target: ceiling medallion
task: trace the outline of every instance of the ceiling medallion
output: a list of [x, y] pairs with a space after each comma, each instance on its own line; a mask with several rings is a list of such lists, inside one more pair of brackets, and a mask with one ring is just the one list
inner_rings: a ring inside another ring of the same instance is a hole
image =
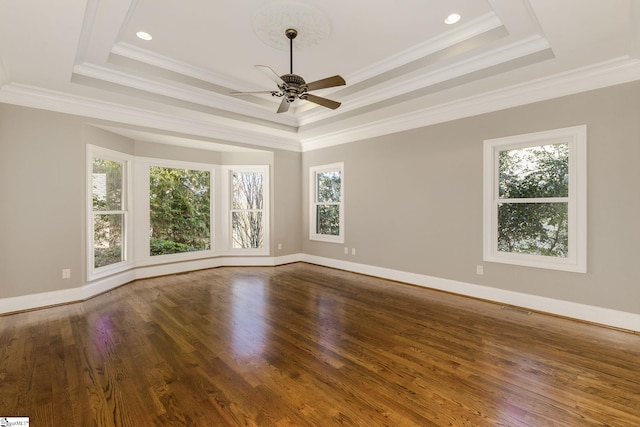
[[328, 38], [330, 31], [330, 25], [328, 17], [319, 9], [310, 5], [292, 1], [274, 1], [257, 10], [254, 15], [252, 24], [254, 32], [261, 41], [267, 45], [276, 49], [285, 50], [290, 46], [288, 40], [282, 36], [286, 30], [292, 28], [298, 30], [298, 37], [296, 41], [296, 48], [301, 49], [317, 45]]

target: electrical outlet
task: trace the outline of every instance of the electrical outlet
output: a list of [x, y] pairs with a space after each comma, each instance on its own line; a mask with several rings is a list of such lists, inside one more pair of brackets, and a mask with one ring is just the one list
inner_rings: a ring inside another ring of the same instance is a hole
[[282, 244], [280, 243], [278, 243], [277, 248], [278, 250], [282, 250]]
[[477, 275], [483, 275], [483, 266], [481, 265], [477, 265], [476, 267], [476, 271]]
[[352, 255], [356, 255], [356, 249], [354, 248], [352, 248], [351, 253]]
[[348, 254], [349, 252], [348, 247], [345, 247], [344, 250], [344, 254]]
[[71, 276], [71, 270], [69, 269], [63, 269], [62, 272], [62, 279], [69, 279]]

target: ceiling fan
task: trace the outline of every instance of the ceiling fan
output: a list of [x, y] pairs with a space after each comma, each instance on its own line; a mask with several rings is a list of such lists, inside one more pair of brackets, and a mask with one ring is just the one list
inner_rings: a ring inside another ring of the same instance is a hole
[[336, 109], [342, 104], [339, 102], [308, 93], [310, 91], [344, 85], [347, 83], [341, 76], [337, 75], [308, 83], [300, 76], [293, 73], [293, 40], [298, 34], [297, 30], [289, 28], [285, 31], [285, 35], [290, 41], [290, 73], [279, 76], [274, 70], [267, 66], [263, 65], [254, 66], [263, 72], [277, 84], [279, 90], [275, 91], [239, 92], [232, 92], [231, 95], [247, 95], [259, 93], [271, 93], [272, 96], [283, 98], [279, 107], [277, 113], [287, 112], [291, 104], [297, 99], [306, 100], [331, 109]]

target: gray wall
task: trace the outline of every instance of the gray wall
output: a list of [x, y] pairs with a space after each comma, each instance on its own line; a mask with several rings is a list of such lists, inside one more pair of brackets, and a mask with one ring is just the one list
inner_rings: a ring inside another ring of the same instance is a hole
[[[640, 314], [640, 170], [640, 83], [632, 83], [348, 144], [304, 153], [272, 151], [272, 256], [303, 253], [411, 272]], [[90, 143], [138, 155], [227, 162], [237, 163], [237, 155], [225, 155], [137, 142], [88, 126], [85, 119], [63, 114], [0, 104], [0, 299], [83, 286], [85, 282], [85, 145]], [[588, 125], [588, 274], [570, 273], [482, 262], [482, 140], [582, 124]], [[346, 245], [308, 241], [308, 166], [339, 162], [345, 162]], [[61, 269], [72, 268], [72, 279], [61, 280]], [[485, 275], [475, 275], [475, 265], [484, 264]], [[344, 246], [357, 249], [357, 255], [344, 255]]]
[[[640, 132], [640, 83], [632, 83], [399, 133], [309, 152], [303, 154], [303, 200], [308, 201], [308, 166], [345, 161], [345, 245], [303, 240], [303, 253], [404, 271], [640, 314]], [[588, 274], [572, 273], [482, 262], [482, 178], [483, 140], [577, 125], [586, 124], [588, 133]], [[308, 207], [303, 203], [303, 231], [308, 238]], [[344, 255], [344, 246], [356, 249], [356, 255]], [[476, 267], [484, 264], [484, 276], [476, 276]]]
[[[272, 165], [271, 254], [277, 256], [300, 253], [302, 241], [300, 203], [301, 188], [300, 184], [301, 154], [277, 150], [264, 153], [236, 153], [229, 155], [223, 153], [135, 141], [86, 124], [86, 119], [64, 114], [0, 104], [0, 299], [80, 287], [86, 284], [85, 192], [86, 144], [92, 144], [140, 156], [214, 163], [252, 164], [258, 161]], [[61, 279], [61, 273], [63, 268], [71, 268], [71, 279]], [[276, 252], [277, 243], [283, 243], [282, 250]]]
[[[84, 201], [85, 152], [83, 144], [83, 127], [71, 116], [0, 105], [0, 298], [78, 287], [84, 274]], [[71, 279], [61, 280], [61, 271], [64, 267], [73, 269]]]

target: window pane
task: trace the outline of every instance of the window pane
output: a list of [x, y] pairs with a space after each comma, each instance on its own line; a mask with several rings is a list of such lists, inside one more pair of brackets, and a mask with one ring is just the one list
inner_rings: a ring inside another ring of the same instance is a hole
[[93, 201], [93, 210], [102, 211], [109, 211], [122, 210], [123, 167], [122, 163], [101, 159], [93, 159], [93, 166], [92, 187]]
[[263, 209], [263, 172], [240, 172], [234, 171], [232, 178], [233, 184], [232, 199], [232, 209], [244, 210], [247, 209]]
[[341, 202], [341, 175], [340, 171], [329, 171], [327, 172], [318, 172], [316, 176], [317, 178], [317, 202], [321, 203], [326, 202]]
[[123, 243], [124, 229], [124, 214], [96, 214], [94, 217], [94, 267], [98, 268], [124, 261]]
[[254, 249], [263, 247], [263, 216], [262, 212], [240, 211], [232, 212], [232, 232], [233, 248], [238, 249]]
[[337, 236], [340, 235], [339, 209], [339, 205], [319, 205], [315, 208], [317, 209], [316, 222], [316, 234], [333, 235]]
[[150, 218], [151, 256], [205, 250], [210, 249], [211, 236], [210, 225], [210, 171], [191, 170], [160, 167], [150, 167]]
[[535, 198], [558, 197], [568, 197], [569, 157], [569, 144], [563, 143], [501, 151], [499, 153], [499, 198]]
[[500, 203], [498, 207], [498, 250], [504, 252], [522, 253], [527, 254], [560, 257], [568, 257], [568, 203]]

